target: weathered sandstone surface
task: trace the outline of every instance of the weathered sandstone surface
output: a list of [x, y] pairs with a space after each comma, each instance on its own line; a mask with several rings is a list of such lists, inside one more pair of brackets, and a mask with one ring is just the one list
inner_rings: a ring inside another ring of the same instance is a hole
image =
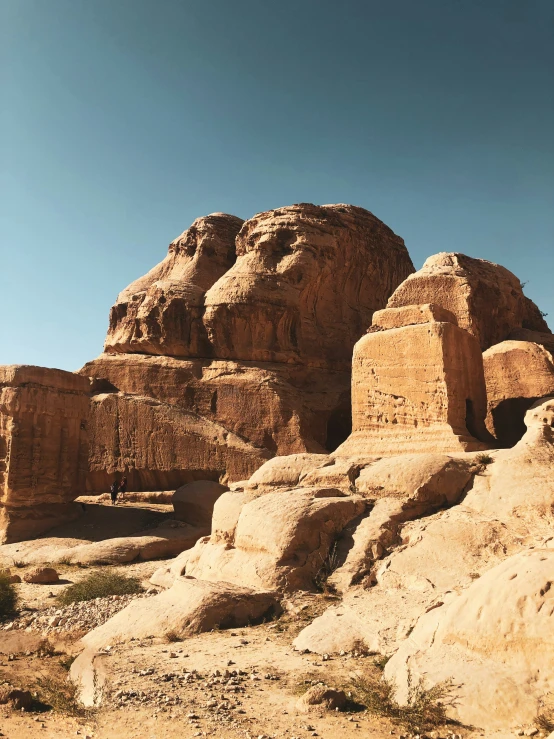
[[485, 448], [490, 437], [485, 427], [486, 393], [481, 351], [477, 340], [468, 332], [456, 326], [451, 313], [432, 305], [383, 310], [376, 315], [376, 324], [359, 340], [354, 349], [352, 377], [352, 436], [338, 449], [338, 455], [362, 453], [387, 455], [400, 453], [427, 452], [472, 451]]
[[552, 354], [542, 345], [525, 341], [510, 341], [501, 342], [484, 352], [483, 357], [487, 396], [487, 427], [496, 439], [499, 446], [510, 447], [517, 443], [525, 431], [524, 417], [526, 412], [535, 401], [542, 397], [554, 394], [554, 360]]
[[145, 275], [132, 283], [120, 293], [110, 313], [110, 324], [105, 344], [106, 352], [129, 352], [184, 357], [205, 357], [211, 354], [202, 318], [205, 293], [236, 261], [235, 239], [243, 223], [242, 219], [219, 212], [198, 219], [182, 234], [170, 244], [167, 257]]
[[[374, 311], [383, 308], [393, 291], [414, 269], [402, 240], [367, 210], [347, 205], [320, 206], [301, 204], [262, 213], [246, 222], [221, 213], [199, 219], [171, 245], [167, 259], [121, 293], [111, 313], [104, 354], [80, 371], [99, 380], [98, 391], [109, 389], [171, 403], [217, 424], [270, 455], [334, 450], [350, 433], [350, 370], [352, 346], [369, 324]], [[116, 445], [109, 451], [92, 440], [92, 469], [100, 471], [106, 457], [119, 457]], [[187, 471], [192, 463], [184, 454], [175, 453], [176, 465]], [[138, 472], [130, 483], [132, 487], [152, 484]], [[89, 480], [89, 490], [106, 483], [93, 474]], [[101, 381], [110, 382], [110, 388], [102, 388]], [[239, 479], [230, 471], [228, 480]], [[213, 477], [211, 468], [206, 469], [207, 477]], [[100, 408], [93, 404], [93, 417]], [[183, 432], [184, 446], [189, 437]]]
[[75, 518], [81, 510], [71, 502], [84, 490], [88, 464], [89, 379], [65, 371], [31, 366], [0, 366], [0, 542], [4, 543], [33, 537], [65, 520]]
[[548, 327], [536, 305], [523, 294], [520, 282], [515, 275], [502, 266], [480, 259], [476, 259], [462, 254], [442, 252], [428, 258], [420, 271], [412, 275], [394, 292], [387, 305], [392, 308], [433, 303], [452, 312], [456, 316], [458, 325], [476, 337], [483, 351], [495, 344], [509, 338], [511, 332], [521, 329], [549, 333]]
[[185, 409], [147, 397], [118, 393], [105, 393], [93, 396], [91, 400], [90, 429], [91, 452], [89, 464], [88, 487], [94, 491], [107, 490], [115, 475], [126, 472], [131, 490], [168, 490], [198, 479], [227, 480], [238, 480], [246, 478], [271, 455], [265, 450], [256, 448], [218, 424]]
[[449, 593], [443, 604], [420, 618], [409, 640], [405, 640], [386, 667], [385, 674], [396, 682], [398, 699], [405, 703], [409, 684], [423, 678], [429, 686], [453, 678], [458, 688], [454, 714], [466, 724], [504, 729], [508, 716], [513, 725], [529, 725], [536, 719], [537, 708], [545, 697], [554, 692], [554, 593], [551, 586], [554, 570], [554, 549], [535, 549], [512, 556], [486, 573], [460, 594]]
[[176, 490], [172, 497], [172, 503], [174, 508], [175, 518], [195, 526], [204, 527], [210, 530], [215, 502], [228, 488], [216, 482], [207, 480], [202, 480], [182, 486]]

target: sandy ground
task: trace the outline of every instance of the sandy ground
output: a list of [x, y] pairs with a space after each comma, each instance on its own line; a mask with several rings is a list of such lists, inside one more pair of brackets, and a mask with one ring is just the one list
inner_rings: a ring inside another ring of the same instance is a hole
[[[44, 636], [35, 632], [0, 632], [0, 684], [6, 681], [21, 688], [37, 691], [45, 706], [40, 712], [20, 712], [0, 705], [0, 737], [11, 739], [90, 737], [97, 739], [181, 739], [206, 736], [224, 739], [295, 738], [348, 739], [362, 737], [408, 736], [406, 729], [386, 718], [373, 715], [353, 704], [347, 712], [329, 712], [317, 707], [304, 714], [295, 707], [299, 696], [317, 681], [349, 691], [354, 673], [365, 673], [377, 678], [381, 675], [374, 656], [349, 655], [323, 660], [315, 655], [295, 652], [290, 644], [299, 631], [330, 604], [324, 595], [298, 594], [293, 612], [286, 612], [277, 622], [231, 631], [215, 631], [170, 644], [159, 638], [117, 646], [104, 659], [109, 684], [102, 707], [85, 711], [73, 703], [67, 676], [72, 657], [80, 652], [79, 632], [48, 637], [51, 647], [44, 652]], [[81, 519], [56, 530], [56, 537], [99, 540], [128, 533], [171, 516], [171, 506], [145, 503], [129, 503], [115, 508], [95, 501]], [[59, 565], [61, 581], [58, 585], [21, 584], [17, 586], [23, 608], [41, 610], [53, 606], [60, 591], [92, 572], [106, 567], [79, 567]], [[133, 563], [109, 568], [142, 579], [144, 586], [161, 561]], [[461, 726], [437, 727], [437, 737], [455, 733], [463, 737], [484, 736]], [[22, 574], [29, 568], [19, 566], [12, 571]]]

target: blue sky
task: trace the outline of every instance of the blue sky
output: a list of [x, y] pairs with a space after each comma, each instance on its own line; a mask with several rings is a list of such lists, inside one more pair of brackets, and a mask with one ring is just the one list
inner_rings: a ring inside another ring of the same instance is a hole
[[549, 0], [333, 0], [0, 0], [2, 109], [0, 137], [2, 151], [1, 260], [3, 317], [0, 323], [0, 363], [30, 363], [74, 370], [101, 352], [110, 309], [119, 291], [165, 256], [168, 243], [199, 216], [219, 210], [247, 218], [260, 211], [297, 202], [348, 202], [368, 208], [404, 238], [416, 267], [437, 251], [459, 251], [503, 264], [527, 282], [525, 291], [554, 322], [554, 85], [554, 4]]

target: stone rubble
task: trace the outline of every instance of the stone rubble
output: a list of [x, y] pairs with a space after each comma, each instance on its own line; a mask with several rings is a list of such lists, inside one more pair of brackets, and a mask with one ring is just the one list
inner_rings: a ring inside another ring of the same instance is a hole
[[68, 606], [59, 607], [55, 606], [39, 611], [23, 610], [18, 618], [0, 626], [0, 630], [6, 631], [23, 630], [28, 632], [35, 631], [41, 632], [45, 635], [76, 631], [88, 631], [103, 624], [113, 616], [135, 600], [150, 597], [151, 593], [143, 593], [128, 595], [115, 595], [74, 603]]

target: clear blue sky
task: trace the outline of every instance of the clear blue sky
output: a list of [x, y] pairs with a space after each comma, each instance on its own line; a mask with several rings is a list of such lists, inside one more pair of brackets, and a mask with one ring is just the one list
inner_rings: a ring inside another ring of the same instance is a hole
[[553, 0], [196, 0], [0, 0], [2, 193], [0, 363], [30, 363], [74, 370], [101, 352], [110, 309], [119, 291], [165, 256], [168, 243], [200, 215], [222, 210], [246, 218], [260, 211], [296, 202], [348, 202], [368, 208], [404, 238], [416, 267], [436, 251], [459, 251], [503, 264], [528, 283], [525, 289], [554, 324], [554, 85]]

